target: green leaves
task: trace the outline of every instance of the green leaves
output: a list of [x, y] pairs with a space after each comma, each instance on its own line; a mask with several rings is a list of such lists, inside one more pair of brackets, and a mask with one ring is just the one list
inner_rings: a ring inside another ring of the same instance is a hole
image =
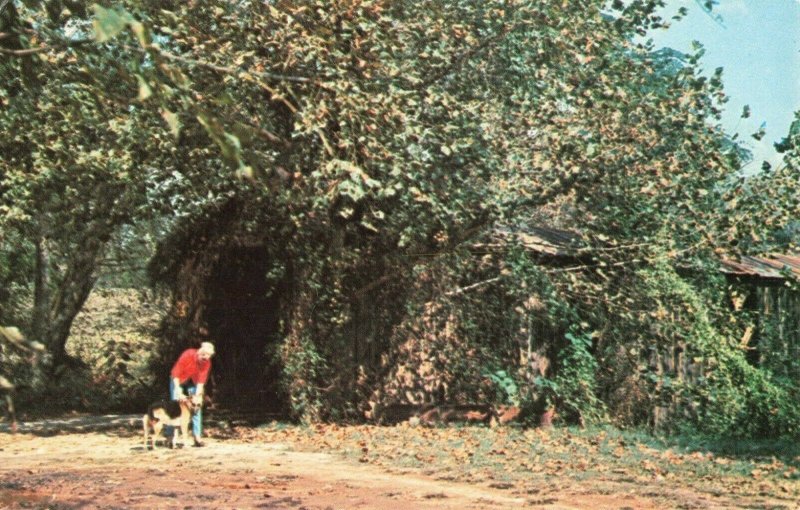
[[760, 141], [766, 134], [766, 123], [762, 123], [758, 130], [750, 136], [753, 138], [758, 141]]
[[27, 340], [17, 327], [4, 327], [0, 326], [0, 340], [9, 344], [15, 348], [28, 352], [41, 354], [45, 352], [45, 347], [41, 342], [34, 340]]
[[235, 135], [225, 130], [223, 124], [216, 118], [204, 112], [197, 114], [197, 119], [206, 131], [209, 136], [218, 146], [224, 159], [235, 168], [241, 168], [246, 166], [242, 159], [242, 147], [239, 138]]
[[108, 9], [96, 4], [93, 7], [95, 15], [93, 22], [93, 27], [96, 40], [101, 43], [108, 42], [128, 27], [130, 23], [134, 21], [130, 14], [126, 10]]
[[95, 3], [92, 7], [95, 14], [92, 25], [93, 27], [95, 40], [99, 43], [106, 43], [112, 40], [129, 27], [142, 48], [147, 48], [151, 41], [150, 35], [144, 24], [138, 21], [127, 11], [123, 9], [105, 8]]
[[179, 136], [181, 127], [179, 118], [177, 114], [165, 109], [161, 111], [161, 115], [164, 120], [167, 124], [173, 136], [176, 138]]
[[743, 108], [741, 116], [741, 118], [745, 119], [750, 117], [751, 113], [751, 109], [750, 109], [749, 105], [745, 105]]
[[146, 81], [143, 76], [136, 74], [139, 85], [138, 101], [144, 101], [148, 99], [148, 98], [152, 96], [152, 90], [149, 85]]

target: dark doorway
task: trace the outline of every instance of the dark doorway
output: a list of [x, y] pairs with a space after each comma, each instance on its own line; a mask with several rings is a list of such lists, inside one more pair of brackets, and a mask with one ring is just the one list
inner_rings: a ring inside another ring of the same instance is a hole
[[279, 293], [268, 284], [266, 277], [269, 259], [265, 249], [258, 247], [232, 249], [222, 254], [211, 277], [206, 315], [209, 332], [217, 347], [217, 353], [214, 362], [215, 401], [224, 408], [258, 410], [266, 414], [283, 414], [286, 409], [286, 400], [279, 388], [278, 382], [281, 370], [279, 362], [273, 354], [279, 338], [278, 327]]

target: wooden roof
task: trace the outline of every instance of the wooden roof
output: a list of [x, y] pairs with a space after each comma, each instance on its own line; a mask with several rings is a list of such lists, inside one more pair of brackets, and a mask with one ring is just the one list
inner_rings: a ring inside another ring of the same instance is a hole
[[[784, 281], [788, 276], [800, 279], [800, 255], [772, 254], [766, 256], [743, 256], [737, 259], [728, 258], [721, 261], [721, 270], [725, 275], [767, 280], [774, 282]], [[501, 237], [512, 237], [533, 252], [554, 257], [576, 257], [576, 248], [580, 245], [581, 236], [575, 232], [543, 227], [529, 227], [524, 230], [501, 229], [495, 233]]]
[[722, 272], [731, 276], [752, 277], [773, 280], [785, 280], [789, 275], [800, 279], [800, 256], [792, 255], [772, 254], [764, 257], [742, 256], [738, 260], [728, 259], [722, 260]]

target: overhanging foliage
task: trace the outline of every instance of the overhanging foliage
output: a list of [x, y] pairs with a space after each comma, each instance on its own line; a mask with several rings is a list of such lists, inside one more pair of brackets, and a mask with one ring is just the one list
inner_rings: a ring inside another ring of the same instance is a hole
[[[348, 339], [364, 299], [390, 309], [372, 334], [390, 336], [409, 310], [418, 310], [453, 290], [433, 286], [414, 292], [413, 279], [449, 267], [448, 280], [461, 288], [491, 278], [508, 287], [520, 286], [529, 271], [512, 255], [495, 257], [482, 266], [470, 258], [469, 243], [498, 223], [519, 229], [548, 215], [584, 235], [589, 262], [579, 269], [547, 272], [546, 294], [504, 292], [513, 308], [534, 298], [561, 304], [553, 323], [582, 342], [562, 338], [565, 359], [580, 359], [589, 389], [608, 400], [624, 369], [639, 375], [642, 352], [702, 327], [725, 340], [732, 334], [721, 293], [706, 292], [701, 303], [693, 303], [690, 290], [715, 285], [713, 280], [676, 281], [670, 271], [680, 268], [711, 275], [717, 255], [767, 248], [798, 211], [796, 163], [746, 179], [737, 172], [742, 154], [718, 125], [725, 99], [721, 69], [708, 78], [700, 73], [702, 50], [684, 57], [633, 42], [632, 37], [667, 23], [654, 13], [663, 2], [458, 1], [289, 0], [272, 2], [125, 2], [97, 4], [89, 12], [70, 2], [7, 2], [2, 15], [2, 114], [4, 159], [0, 184], [0, 226], [40, 261], [17, 280], [36, 281], [36, 316], [28, 319], [31, 330], [53, 324], [40, 334], [55, 354], [63, 353], [71, 322], [91, 288], [106, 245], [124, 224], [163, 216], [175, 239], [189, 239], [193, 250], [215, 249], [229, 224], [233, 238], [248, 236], [266, 245], [278, 271], [290, 281], [282, 332], [287, 342], [279, 354], [289, 367], [287, 387], [318, 414], [331, 374], [357, 374], [362, 358], [336, 356], [352, 347]], [[507, 333], [525, 322], [530, 310], [502, 317], [503, 327], [493, 328], [475, 302], [458, 304], [465, 343], [490, 331]], [[173, 251], [165, 243], [158, 261], [174, 274], [186, 260], [186, 244]], [[666, 301], [677, 307], [704, 308], [710, 315], [674, 314], [663, 328]], [[212, 236], [174, 230], [197, 224], [211, 225]], [[346, 395], [330, 400], [352, 402], [358, 390], [343, 383]], [[651, 391], [643, 374], [630, 387]], [[232, 213], [224, 206], [237, 200], [248, 204]], [[781, 147], [793, 152], [794, 131]], [[588, 393], [577, 384], [572, 396]], [[515, 344], [509, 339], [483, 345]]]

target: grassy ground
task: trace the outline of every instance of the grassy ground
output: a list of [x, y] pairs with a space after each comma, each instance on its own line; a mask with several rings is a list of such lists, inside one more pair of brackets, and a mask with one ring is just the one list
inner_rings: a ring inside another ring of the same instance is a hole
[[[793, 508], [800, 499], [800, 445], [791, 441], [748, 441], [716, 440], [689, 437], [659, 438], [643, 433], [625, 432], [610, 428], [575, 429], [571, 428], [532, 429], [468, 427], [424, 428], [405, 425], [394, 427], [320, 425], [313, 427], [297, 427], [274, 424], [240, 431], [240, 438], [255, 441], [289, 442], [300, 448], [315, 451], [335, 452], [392, 470], [414, 470], [442, 479], [481, 484], [499, 488], [524, 489], [527, 494], [552, 493], [555, 485], [565, 490], [591, 482], [610, 492], [626, 491], [651, 498], [672, 501], [680, 491], [715, 499], [723, 496], [732, 500], [765, 497], [786, 501], [786, 505], [767, 504], [764, 508]], [[687, 508], [702, 507], [702, 503], [688, 501]]]

